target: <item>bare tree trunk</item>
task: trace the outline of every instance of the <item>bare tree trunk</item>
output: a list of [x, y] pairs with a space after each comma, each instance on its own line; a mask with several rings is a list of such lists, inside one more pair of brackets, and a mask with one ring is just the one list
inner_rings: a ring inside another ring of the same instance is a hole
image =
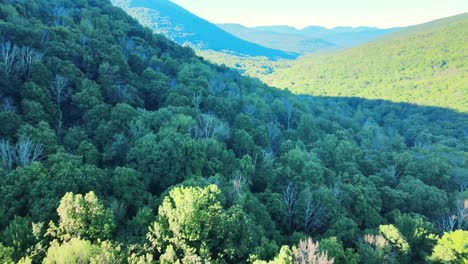
[[65, 26], [65, 18], [68, 14], [68, 12], [65, 8], [61, 7], [57, 7], [52, 9], [52, 15], [54, 18], [54, 26], [56, 27], [60, 27]]
[[293, 218], [296, 213], [296, 203], [298, 199], [298, 193], [296, 185], [290, 182], [286, 188], [283, 192], [283, 199], [284, 207], [285, 207], [283, 211], [285, 214], [287, 218], [287, 223], [288, 233], [291, 234], [292, 230], [292, 224]]
[[304, 231], [306, 234], [315, 232], [322, 224], [323, 218], [326, 210], [322, 203], [318, 201], [314, 201], [313, 197], [311, 192], [307, 192], [304, 201]]
[[23, 76], [25, 79], [29, 79], [31, 74], [32, 69], [32, 65], [37, 62], [40, 62], [43, 58], [44, 54], [40, 52], [38, 52], [32, 48], [30, 47], [23, 47], [21, 50], [21, 61], [20, 63], [22, 71], [21, 71]]
[[437, 219], [433, 222], [435, 226], [439, 229], [440, 233], [448, 232], [452, 232], [454, 230], [456, 223], [456, 219], [457, 217], [453, 215], [445, 215]]
[[194, 129], [194, 138], [210, 138], [214, 137], [220, 140], [223, 140], [229, 137], [230, 132], [230, 128], [227, 123], [217, 119], [213, 115], [209, 114], [203, 114], [198, 120], [197, 125]]
[[457, 229], [463, 229], [466, 224], [468, 221], [468, 199], [466, 199], [464, 200], [460, 199], [456, 201], [457, 209]]
[[240, 197], [244, 187], [247, 185], [247, 181], [240, 171], [236, 171], [233, 176], [232, 180], [231, 181], [233, 185], [234, 194], [234, 198], [237, 200]]
[[14, 64], [19, 54], [19, 48], [15, 45], [14, 45], [9, 41], [1, 41], [0, 44], [0, 53], [4, 67], [4, 72], [7, 77], [9, 77], [14, 69]]
[[199, 109], [202, 102], [203, 102], [203, 98], [201, 94], [202, 93], [194, 93], [191, 100], [192, 106], [197, 109]]
[[61, 107], [62, 102], [65, 100], [68, 95], [67, 90], [66, 90], [68, 86], [69, 82], [68, 78], [64, 77], [60, 75], [56, 75], [55, 80], [54, 80], [50, 89], [50, 95], [51, 97], [54, 101], [56, 105], [57, 111], [57, 115], [56, 117], [57, 123], [56, 125], [57, 133], [60, 134], [62, 128], [63, 122], [63, 115]]
[[283, 102], [284, 105], [286, 109], [286, 115], [287, 113], [286, 119], [287, 129], [290, 129], [293, 117], [294, 110], [294, 106], [293, 105], [288, 99], [284, 99]]

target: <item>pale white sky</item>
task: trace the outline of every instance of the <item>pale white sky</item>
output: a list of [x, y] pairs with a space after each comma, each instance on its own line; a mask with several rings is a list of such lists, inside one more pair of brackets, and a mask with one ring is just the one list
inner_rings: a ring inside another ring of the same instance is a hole
[[310, 25], [317, 25], [329, 27], [342, 26], [374, 26], [382, 28], [420, 24], [431, 20], [468, 12], [468, 0], [196, 0], [171, 0], [191, 12], [214, 23], [238, 23], [248, 26], [271, 25], [288, 25], [300, 28]]

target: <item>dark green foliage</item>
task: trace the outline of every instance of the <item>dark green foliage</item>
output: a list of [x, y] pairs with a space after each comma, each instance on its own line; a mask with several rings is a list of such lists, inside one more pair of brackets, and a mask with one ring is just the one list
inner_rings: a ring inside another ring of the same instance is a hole
[[[429, 223], [455, 215], [460, 230], [466, 226], [459, 214], [461, 192], [466, 186], [466, 114], [440, 109], [352, 98], [322, 98], [296, 95], [268, 87], [257, 80], [246, 78], [228, 68], [207, 63], [188, 48], [183, 48], [141, 26], [107, 1], [3, 1], [0, 5], [0, 43], [32, 48], [34, 54], [44, 54], [29, 67], [7, 71], [4, 57], [0, 56], [0, 261], [69, 261], [121, 262], [190, 259], [237, 263], [259, 260], [292, 260], [291, 249], [286, 247], [278, 254], [281, 245], [293, 245], [311, 235], [337, 261], [355, 263], [358, 252], [361, 260], [389, 260], [423, 262], [430, 256], [435, 243], [432, 234], [440, 232]], [[385, 231], [391, 243], [406, 241], [410, 250], [405, 255], [394, 247], [381, 249], [362, 241], [364, 234], [377, 234], [379, 226], [391, 224], [395, 227]], [[27, 150], [40, 145], [42, 153], [33, 160]]]

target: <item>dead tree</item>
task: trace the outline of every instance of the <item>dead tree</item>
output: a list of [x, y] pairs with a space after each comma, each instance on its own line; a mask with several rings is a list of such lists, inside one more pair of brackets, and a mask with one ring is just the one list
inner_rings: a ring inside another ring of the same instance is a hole
[[7, 77], [8, 77], [12, 74], [14, 70], [15, 62], [16, 62], [20, 52], [19, 53], [20, 49], [15, 45], [14, 45], [9, 41], [1, 41], [0, 44], [0, 53], [2, 62], [4, 65], [4, 72]]
[[281, 136], [281, 131], [276, 124], [277, 123], [270, 123], [267, 128], [267, 133], [271, 148], [273, 151], [274, 152], [278, 149], [280, 134]]
[[10, 97], [6, 97], [8, 98], [3, 98], [2, 103], [2, 105], [0, 111], [12, 112], [15, 113], [16, 111], [16, 107], [15, 107], [13, 99]]
[[214, 130], [215, 122], [216, 121], [214, 116], [210, 114], [203, 114], [198, 120], [198, 126], [196, 127], [195, 134], [197, 138], [210, 138], [212, 135]]
[[296, 185], [290, 182], [284, 190], [282, 196], [283, 207], [283, 212], [286, 216], [287, 220], [287, 223], [288, 233], [291, 234], [293, 222], [293, 219], [296, 213], [296, 206], [298, 198], [298, 191]]
[[292, 120], [293, 122], [294, 107], [292, 103], [292, 102], [287, 99], [283, 99], [283, 104], [285, 108], [286, 112], [286, 121], [287, 129], [289, 129], [291, 128]]
[[209, 114], [203, 114], [198, 120], [197, 125], [194, 129], [194, 134], [195, 138], [210, 138], [214, 137], [220, 140], [223, 140], [229, 137], [230, 131], [229, 125], [225, 122], [216, 119], [213, 115]]
[[274, 152], [270, 149], [271, 150], [262, 150], [261, 153], [261, 165], [262, 169], [267, 169], [272, 168], [276, 159], [275, 156]]
[[391, 178], [397, 180], [401, 178], [402, 174], [401, 170], [399, 169], [397, 164], [392, 164], [394, 165], [390, 165], [386, 170], [386, 174]]
[[33, 162], [39, 159], [43, 152], [43, 148], [41, 144], [37, 144], [32, 142], [33, 141], [28, 138], [21, 138], [18, 142], [16, 147], [17, 151], [17, 162], [19, 166], [27, 166], [31, 164]]
[[434, 225], [438, 228], [441, 234], [445, 233], [446, 232], [451, 232], [455, 229], [456, 223], [456, 218], [458, 218], [454, 215], [448, 214], [449, 215], [444, 215], [433, 221]]
[[60, 132], [62, 127], [63, 119], [63, 115], [61, 107], [63, 101], [67, 98], [68, 94], [67, 89], [69, 82], [68, 78], [64, 77], [60, 75], [56, 75], [55, 79], [50, 87], [50, 95], [56, 105], [57, 115], [56, 120], [57, 118], [57, 132]]
[[222, 78], [217, 77], [209, 80], [209, 82], [208, 87], [211, 92], [216, 95], [220, 95], [226, 88], [227, 86]]
[[468, 199], [459, 199], [456, 201], [457, 215], [456, 217], [457, 221], [457, 229], [463, 229], [467, 223], [468, 221]]
[[40, 144], [34, 143], [31, 139], [27, 138], [21, 138], [14, 146], [5, 140], [0, 140], [0, 160], [4, 166], [8, 169], [12, 169], [16, 166], [27, 166], [36, 161], [40, 158], [43, 152], [43, 146]]
[[44, 57], [44, 53], [39, 52], [34, 49], [30, 47], [25, 47], [21, 48], [21, 53], [20, 60], [18, 63], [18, 73], [26, 79], [29, 79], [32, 71], [32, 68], [33, 64], [42, 61], [43, 57]]
[[319, 242], [314, 242], [310, 237], [305, 240], [300, 240], [298, 247], [293, 250], [293, 263], [296, 264], [334, 264], [334, 258], [328, 259], [328, 252], [321, 252], [319, 249]]
[[245, 186], [247, 185], [247, 180], [242, 174], [240, 171], [236, 171], [233, 175], [231, 180], [233, 187], [234, 194], [234, 198], [235, 200], [239, 199]]
[[219, 140], [223, 141], [229, 138], [230, 134], [230, 128], [228, 124], [229, 123], [223, 122], [225, 121], [218, 120], [214, 128], [213, 135], [213, 136]]
[[53, 21], [53, 25], [56, 27], [61, 27], [65, 26], [65, 18], [67, 17], [68, 13], [67, 9], [66, 9], [63, 7], [56, 7], [51, 10], [51, 14], [54, 20]]
[[191, 100], [192, 106], [197, 109], [199, 109], [202, 102], [203, 102], [203, 98], [201, 94], [202, 93], [194, 93]]
[[376, 247], [381, 248], [383, 248], [387, 246], [388, 245], [388, 241], [385, 237], [380, 234], [377, 235], [367, 234], [364, 237], [364, 241], [369, 244]]
[[8, 141], [4, 140], [0, 140], [0, 159], [2, 163], [6, 168], [10, 170], [13, 169], [16, 159], [16, 152], [14, 146], [11, 145]]
[[41, 61], [44, 57], [44, 53], [39, 52], [34, 49], [30, 47], [19, 47], [13, 44], [9, 41], [0, 41], [0, 52], [1, 60], [4, 65], [4, 72], [7, 77], [15, 76], [17, 78], [22, 78], [29, 79], [30, 77], [32, 66], [33, 64]]
[[303, 224], [305, 233], [308, 234], [315, 232], [323, 223], [323, 219], [326, 212], [326, 208], [320, 201], [316, 201], [313, 197], [311, 192], [307, 191], [304, 198], [303, 211], [304, 209], [304, 220]]
[[332, 192], [335, 198], [340, 202], [343, 200], [343, 195], [340, 185], [339, 181], [338, 183], [334, 183], [334, 184], [331, 189]]
[[455, 203], [456, 206], [454, 214], [450, 214], [444, 215], [433, 221], [434, 225], [438, 228], [441, 234], [447, 232], [451, 232], [457, 229], [464, 229], [468, 222], [468, 199], [458, 199]]

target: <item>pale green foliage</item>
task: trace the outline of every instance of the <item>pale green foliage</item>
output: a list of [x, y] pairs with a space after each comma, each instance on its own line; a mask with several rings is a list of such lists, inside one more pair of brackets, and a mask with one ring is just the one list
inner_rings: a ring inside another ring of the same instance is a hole
[[385, 238], [400, 251], [404, 254], [408, 254], [410, 250], [409, 244], [400, 232], [395, 226], [391, 225], [381, 225], [379, 228], [380, 231]]
[[[220, 191], [215, 185], [211, 185], [205, 188], [195, 187], [182, 187], [173, 189], [164, 199], [163, 203], [159, 208], [159, 216], [157, 221], [153, 223], [148, 234], [148, 238], [153, 246], [162, 254], [161, 258], [161, 262], [167, 263], [186, 258], [190, 256], [199, 256], [204, 259], [208, 260], [210, 256], [209, 248], [206, 242], [209, 238], [211, 232], [220, 224], [222, 207], [219, 201]], [[175, 250], [183, 253], [177, 256]]]
[[284, 247], [281, 247], [280, 251], [277, 257], [274, 259], [272, 264], [288, 264], [292, 263], [293, 258], [291, 249], [287, 246], [282, 246]]
[[192, 263], [221, 262], [235, 263], [246, 260], [253, 251], [260, 252], [270, 243], [263, 235], [262, 231], [238, 205], [225, 210], [221, 204], [222, 197], [221, 192], [216, 185], [210, 185], [204, 188], [200, 187], [176, 187], [165, 198], [159, 209], [158, 219], [150, 226], [150, 230], [147, 236], [153, 247], [161, 254], [160, 263]]
[[45, 264], [57, 264], [80, 263], [90, 263], [91, 259], [99, 255], [100, 254], [100, 250], [99, 246], [93, 245], [89, 241], [76, 238], [72, 238], [70, 241], [60, 244], [57, 240], [53, 241], [47, 252], [47, 254], [43, 262]]
[[71, 238], [70, 241], [61, 243], [57, 240], [54, 240], [48, 250], [43, 263], [47, 264], [49, 263], [53, 264], [84, 263], [96, 264], [107, 263], [122, 263], [121, 251], [120, 247], [114, 247], [111, 242], [105, 241], [100, 244], [92, 244], [90, 241], [77, 238]]
[[10, 263], [14, 263], [12, 257], [13, 252], [13, 248], [7, 247], [0, 243], [0, 263], [6, 263], [6, 264]]
[[289, 246], [282, 246], [279, 253], [273, 260], [269, 261], [257, 260], [252, 263], [254, 264], [293, 264], [293, 257], [292, 252]]
[[432, 261], [442, 263], [467, 263], [468, 259], [468, 231], [462, 230], [457, 230], [457, 231], [446, 233], [438, 240], [436, 245], [433, 250], [433, 253], [429, 259]]
[[128, 255], [127, 262], [130, 264], [149, 264], [153, 263], [153, 255], [149, 254], [147, 254], [140, 256], [133, 253], [129, 257]]
[[17, 263], [18, 264], [32, 264], [33, 262], [31, 258], [27, 257], [24, 257], [20, 259]]
[[105, 241], [100, 244], [100, 253], [92, 258], [91, 263], [92, 264], [117, 263], [121, 263], [122, 261], [122, 256], [121, 247], [119, 246], [114, 246], [111, 242], [107, 241]]
[[110, 238], [115, 228], [114, 218], [112, 212], [104, 207], [93, 192], [89, 192], [84, 197], [80, 194], [67, 193], [61, 200], [60, 204], [57, 211], [60, 218], [58, 226], [51, 222], [48, 232], [52, 236], [66, 241], [73, 237], [88, 239], [92, 241], [95, 241], [99, 239], [106, 239]]

